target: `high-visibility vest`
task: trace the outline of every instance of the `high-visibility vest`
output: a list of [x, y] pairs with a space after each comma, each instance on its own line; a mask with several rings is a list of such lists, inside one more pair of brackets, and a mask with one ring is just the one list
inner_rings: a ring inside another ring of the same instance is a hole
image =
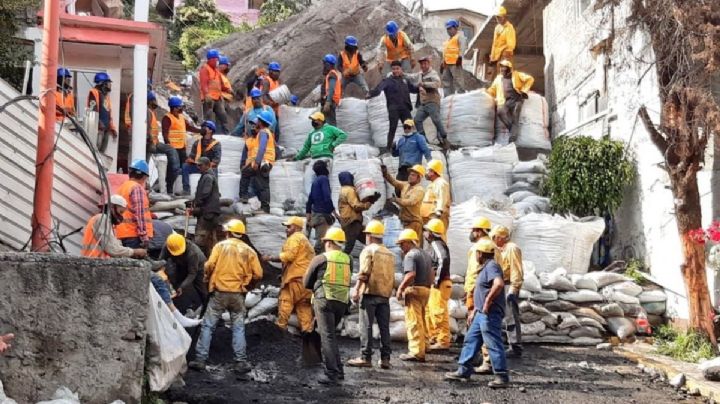
[[[116, 226], [116, 235], [119, 239], [139, 237], [138, 233], [135, 215], [137, 208], [129, 195], [135, 187], [143, 187], [136, 182], [131, 180], [125, 181], [116, 192], [126, 200], [128, 206], [123, 215], [123, 222]], [[145, 224], [147, 235], [150, 239], [153, 235], [153, 227], [151, 213], [149, 209], [149, 200], [144, 189], [142, 189], [143, 197], [143, 203], [145, 210], [143, 220]]]
[[219, 143], [219, 141], [218, 140], [214, 140], [205, 148], [204, 152], [203, 152], [202, 147], [202, 139], [198, 139], [197, 144], [195, 158], [195, 163], [197, 164], [199, 159], [201, 158], [203, 153], [210, 151], [215, 145]]
[[269, 83], [269, 87], [268, 92], [272, 91], [279, 87], [280, 85], [279, 80], [275, 80], [271, 77], [268, 75], [269, 76], [265, 77], [268, 81]]
[[[108, 113], [110, 121], [109, 129], [114, 128], [112, 117], [112, 104], [109, 95], [105, 95], [103, 98], [103, 107]], [[93, 87], [89, 92], [92, 97], [88, 97], [86, 107], [90, 107], [91, 99], [94, 98], [98, 103], [100, 99], [100, 93], [98, 89]], [[100, 107], [98, 104], [98, 114]]]
[[150, 110], [150, 123], [149, 121], [151, 138], [153, 145], [157, 145], [159, 142], [160, 125], [159, 124], [156, 113], [152, 110]]
[[443, 55], [444, 61], [446, 65], [456, 65], [457, 61], [461, 57], [460, 52], [461, 52], [459, 39], [460, 37], [458, 33], [452, 37], [444, 43], [444, 48]]
[[247, 162], [251, 162], [256, 159], [259, 150], [260, 142], [260, 134], [264, 132], [267, 134], [268, 139], [264, 156], [263, 157], [263, 161], [266, 161], [272, 164], [275, 162], [275, 144], [274, 135], [270, 129], [267, 128], [260, 130], [256, 137], [249, 137], [245, 140], [245, 144], [248, 150]]
[[64, 114], [57, 110], [59, 108], [65, 111], [68, 115], [73, 116], [75, 115], [75, 101], [73, 93], [71, 92], [66, 93], [62, 90], [58, 89], [55, 93], [56, 107], [56, 121], [61, 122], [64, 118]]
[[407, 59], [411, 56], [404, 45], [404, 37], [405, 35], [403, 31], [399, 31], [397, 35], [397, 47], [393, 42], [388, 35], [384, 35], [384, 40], [387, 51], [386, 54], [386, 61], [391, 62], [395, 60], [400, 60]]
[[221, 77], [222, 81], [224, 87], [226, 87], [231, 90], [229, 91], [231, 92], [222, 92], [223, 96], [226, 100], [231, 101], [234, 97], [232, 90], [232, 85], [230, 81], [225, 74], [221, 73]]
[[339, 72], [333, 68], [328, 73], [325, 77], [325, 92], [323, 95], [323, 99], [326, 99], [329, 92], [330, 91], [329, 86], [329, 81], [330, 75], [334, 75], [336, 80], [332, 98], [336, 106], [340, 104], [341, 99], [342, 95], [342, 80], [341, 76]]
[[176, 149], [182, 149], [186, 147], [186, 134], [187, 134], [185, 118], [183, 116], [177, 117], [171, 113], [165, 114], [170, 120], [171, 123], [168, 132], [168, 139], [170, 146]]
[[[252, 99], [249, 94], [249, 90], [248, 93], [246, 97], [245, 98], [245, 112], [249, 111], [249, 110], [253, 109]], [[258, 89], [262, 91], [262, 88], [257, 86], [252, 87]]]
[[210, 96], [214, 100], [219, 100], [222, 95], [222, 80], [221, 78], [222, 74], [216, 69], [206, 64], [202, 67], [207, 71], [208, 83], [207, 82], [208, 93], [204, 96]]
[[358, 53], [357, 51], [351, 56], [353, 57], [348, 57], [347, 51], [341, 51], [341, 56], [343, 63], [343, 69], [345, 69], [343, 73], [347, 72], [349, 76], [355, 76], [359, 74], [361, 66], [360, 66]]
[[327, 259], [326, 268], [322, 281], [322, 286], [324, 291], [325, 299], [330, 300], [336, 300], [344, 303], [348, 303], [351, 280], [350, 257], [342, 251], [330, 251], [323, 254]]
[[82, 256], [90, 258], [108, 258], [111, 256], [104, 251], [95, 235], [95, 225], [97, 221], [103, 214], [97, 214], [90, 218], [84, 230], [81, 254]]
[[129, 131], [132, 126], [132, 116], [131, 112], [132, 104], [133, 93], [131, 93], [127, 96], [124, 114], [124, 122]]

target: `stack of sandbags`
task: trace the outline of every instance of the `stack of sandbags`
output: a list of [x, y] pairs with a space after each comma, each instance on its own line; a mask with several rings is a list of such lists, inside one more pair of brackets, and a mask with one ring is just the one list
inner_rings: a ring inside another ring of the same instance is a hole
[[240, 163], [245, 143], [244, 139], [241, 137], [225, 135], [215, 135], [214, 139], [219, 141], [222, 148], [222, 154], [220, 163], [218, 166], [218, 173], [221, 174], [227, 173], [240, 174], [241, 170]]
[[493, 144], [495, 120], [495, 102], [484, 90], [477, 90], [466, 93], [451, 95], [442, 99], [441, 106], [441, 117], [448, 135], [448, 139], [451, 143], [462, 147], [471, 146], [485, 147]]
[[549, 126], [549, 117], [547, 101], [544, 97], [534, 92], [530, 92], [527, 98], [523, 103], [519, 119], [518, 135], [515, 142], [518, 148], [549, 150], [551, 149]]
[[370, 123], [368, 119], [368, 101], [355, 98], [344, 98], [336, 111], [337, 127], [345, 132], [348, 136], [346, 142], [350, 144], [363, 144], [367, 145], [371, 143], [372, 139]]
[[466, 148], [453, 151], [449, 153], [448, 162], [452, 193], [453, 203], [461, 203], [468, 200], [474, 196], [478, 196], [483, 199], [492, 199], [504, 195], [512, 181], [512, 166], [519, 161], [515, 147], [512, 143], [507, 146], [493, 146], [481, 148]]
[[271, 212], [277, 209], [281, 209], [284, 215], [297, 215], [304, 216], [306, 200], [308, 196], [305, 190], [304, 183], [304, 174], [306, 161], [277, 161], [270, 172], [270, 202]]
[[318, 110], [317, 108], [304, 108], [284, 105], [280, 105], [279, 110], [279, 123], [280, 131], [279, 142], [282, 146], [297, 150], [301, 149], [309, 134], [313, 129], [309, 116]]
[[[396, 178], [399, 167], [399, 157], [393, 157], [389, 152], [380, 156], [382, 162], [388, 169], [389, 174], [394, 178]], [[444, 168], [442, 175], [446, 180], [450, 180], [447, 163], [444, 153], [433, 145], [431, 148], [431, 153], [432, 159], [440, 160], [443, 164]], [[386, 181], [387, 191], [388, 195], [392, 195], [395, 191], [393, 185]], [[426, 188], [430, 181], [423, 177], [421, 185]], [[426, 166], [427, 161], [423, 161], [423, 166]]]
[[532, 213], [549, 213], [551, 209], [549, 198], [538, 195], [540, 187], [547, 177], [547, 171], [545, 163], [545, 159], [542, 155], [536, 159], [529, 161], [519, 162], [514, 165], [512, 171], [512, 178], [513, 184], [505, 192], [512, 201], [516, 217], [520, 217]]
[[340, 172], [347, 171], [353, 174], [356, 188], [362, 184], [363, 193], [373, 187], [376, 192], [380, 194], [380, 198], [364, 213], [367, 216], [371, 216], [383, 209], [386, 199], [386, 188], [380, 167], [381, 163], [378, 158], [360, 159], [341, 159], [336, 158], [333, 162], [331, 174], [329, 179], [332, 193], [332, 201], [337, 204], [341, 187], [339, 182], [338, 175]]
[[[379, 96], [371, 98], [367, 102], [367, 115], [371, 131], [373, 144], [379, 148], [389, 148], [393, 145], [387, 145], [387, 136], [389, 129], [389, 122], [385, 96], [383, 91]], [[395, 138], [397, 138], [403, 134], [403, 125], [399, 121], [395, 134]]]

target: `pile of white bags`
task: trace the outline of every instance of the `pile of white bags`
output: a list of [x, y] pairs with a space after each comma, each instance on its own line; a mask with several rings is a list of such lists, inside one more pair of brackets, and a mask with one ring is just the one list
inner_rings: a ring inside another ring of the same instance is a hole
[[304, 173], [306, 161], [277, 161], [270, 172], [270, 207], [281, 209], [287, 214], [299, 214], [304, 215], [304, 210], [308, 195], [305, 190], [304, 183]]
[[547, 177], [546, 158], [541, 154], [536, 160], [519, 162], [514, 165], [512, 171], [512, 176], [513, 184], [505, 192], [512, 201], [516, 217], [520, 217], [532, 213], [549, 213], [551, 210], [550, 199], [538, 195], [540, 187]]
[[507, 146], [494, 146], [482, 148], [467, 148], [449, 152], [448, 162], [452, 193], [453, 203], [461, 203], [477, 195], [484, 200], [502, 197], [512, 182], [512, 170], [513, 164], [518, 162], [516, 147], [512, 144]]
[[240, 174], [241, 170], [240, 163], [245, 143], [244, 139], [241, 137], [225, 135], [214, 135], [214, 139], [218, 140], [222, 148], [221, 160], [218, 169], [219, 174], [229, 173]]
[[471, 146], [487, 147], [493, 144], [495, 120], [495, 101], [483, 90], [477, 90], [466, 93], [452, 95], [442, 99], [441, 108], [441, 119], [444, 123], [448, 138], [451, 143], [462, 147]]
[[372, 184], [381, 196], [365, 213], [366, 216], [371, 216], [383, 209], [386, 199], [386, 189], [385, 184], [380, 167], [380, 160], [376, 158], [371, 158], [365, 160], [343, 159], [336, 159], [334, 160], [330, 177], [330, 183], [332, 194], [332, 201], [337, 205], [341, 186], [339, 182], [338, 175], [340, 172], [347, 171], [352, 173], [354, 177], [355, 185], [362, 184], [366, 186]]
[[520, 148], [529, 148], [546, 150], [550, 150], [551, 146], [549, 128], [549, 117], [547, 101], [544, 97], [534, 92], [530, 92], [527, 98], [523, 103], [519, 119], [518, 135], [515, 144]]
[[348, 136], [346, 142], [350, 144], [370, 144], [372, 140], [370, 123], [368, 119], [368, 101], [356, 98], [344, 98], [336, 111], [337, 127], [345, 132]]
[[299, 151], [302, 147], [309, 134], [313, 129], [309, 116], [318, 110], [317, 108], [304, 108], [284, 105], [280, 105], [279, 110], [279, 124], [280, 130], [279, 143], [283, 146], [291, 148]]

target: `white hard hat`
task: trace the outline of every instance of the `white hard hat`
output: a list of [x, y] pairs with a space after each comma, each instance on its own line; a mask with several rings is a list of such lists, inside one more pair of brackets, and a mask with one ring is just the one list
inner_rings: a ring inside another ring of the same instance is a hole
[[127, 208], [127, 201], [121, 196], [117, 194], [111, 195], [110, 202], [110, 203], [114, 205], [120, 206], [124, 208]]

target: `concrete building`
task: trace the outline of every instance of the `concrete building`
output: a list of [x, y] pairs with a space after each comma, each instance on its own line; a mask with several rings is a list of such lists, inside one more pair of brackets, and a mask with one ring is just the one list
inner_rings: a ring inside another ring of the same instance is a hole
[[[545, 63], [545, 93], [551, 113], [551, 131], [554, 138], [561, 135], [586, 135], [596, 137], [606, 136], [627, 142], [635, 158], [637, 170], [636, 183], [628, 189], [622, 205], [616, 217], [613, 245], [613, 256], [617, 259], [640, 258], [649, 266], [653, 278], [668, 291], [668, 316], [687, 320], [688, 310], [685, 288], [680, 269], [682, 255], [674, 214], [673, 197], [668, 176], [662, 168], [663, 158], [651, 141], [637, 114], [642, 105], [646, 106], [654, 122], [659, 122], [660, 101], [653, 53], [647, 35], [627, 29], [628, 1], [623, 2], [612, 12], [608, 9], [595, 11], [591, 0], [551, 0], [543, 12], [543, 44]], [[718, 168], [713, 159], [713, 145], [709, 145], [705, 165], [698, 178], [702, 202], [703, 224], [706, 228], [718, 214], [717, 196], [712, 191], [718, 187]], [[718, 277], [712, 269], [708, 269], [707, 274], [713, 302], [718, 303]]]
[[[216, 5], [217, 9], [227, 14], [234, 25], [238, 25], [245, 23], [252, 25], [255, 25], [260, 15], [260, 9], [264, 1], [262, 0], [214, 0]], [[176, 9], [180, 7], [184, 4], [184, 0], [175, 0], [173, 7]]]

